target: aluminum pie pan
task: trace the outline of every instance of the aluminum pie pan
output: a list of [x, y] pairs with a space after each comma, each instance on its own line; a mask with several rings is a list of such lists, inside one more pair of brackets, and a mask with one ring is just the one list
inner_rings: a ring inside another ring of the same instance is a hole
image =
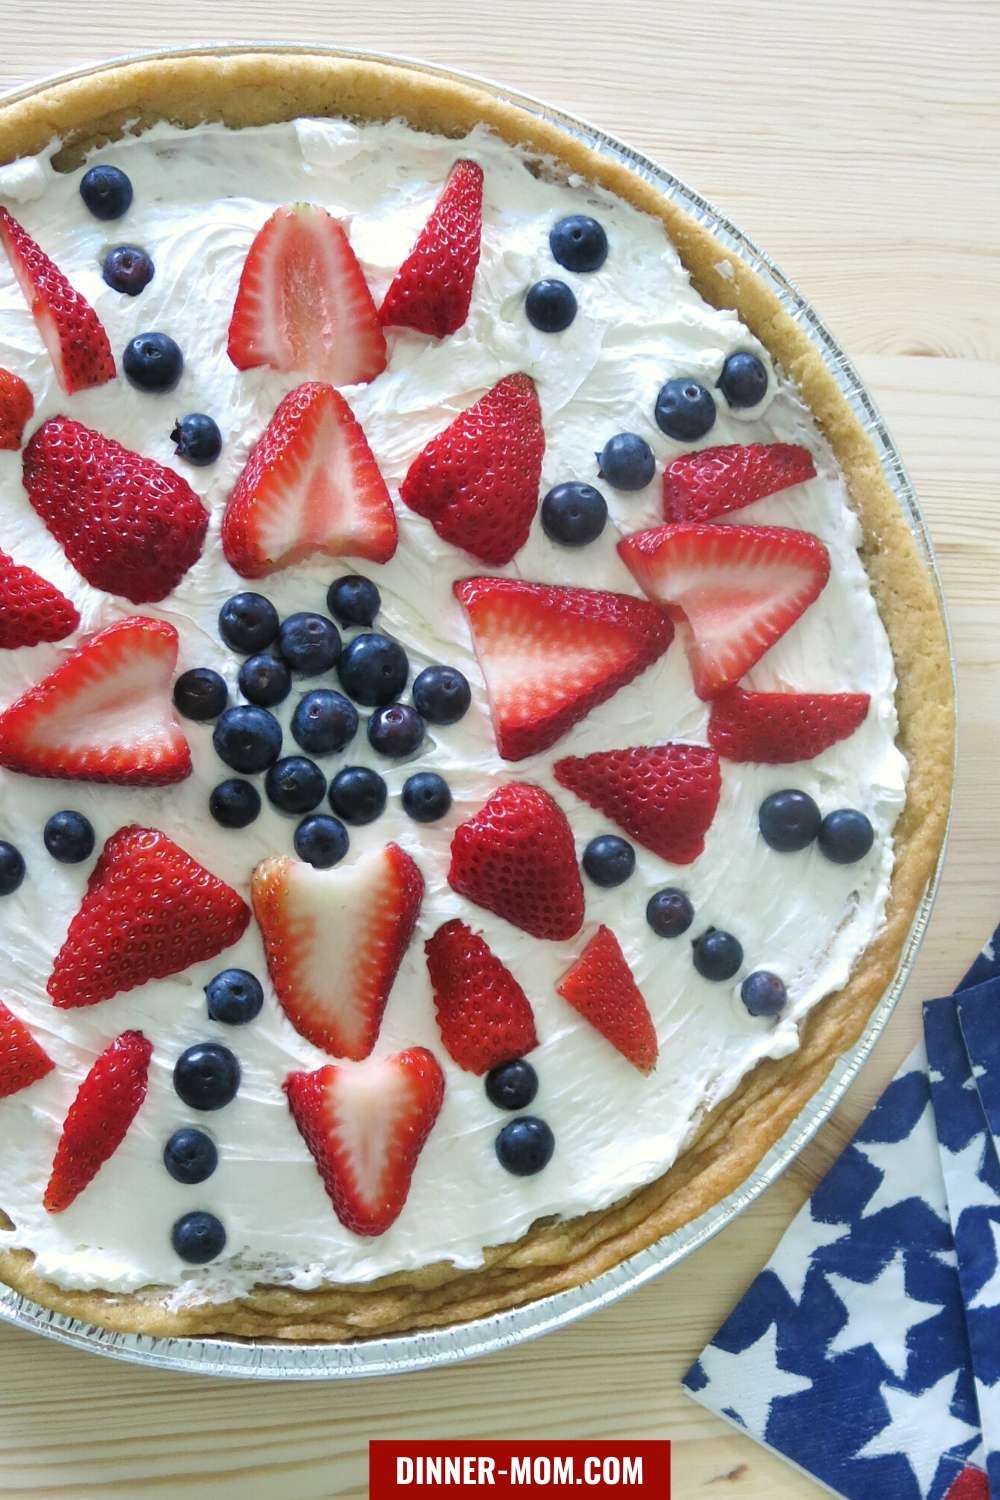
[[[316, 1343], [168, 1337], [118, 1333], [51, 1310], [0, 1284], [0, 1321], [109, 1358], [156, 1369], [235, 1379], [322, 1381], [397, 1374], [458, 1363], [507, 1349], [568, 1325], [611, 1304], [667, 1271], [726, 1227], [782, 1174], [824, 1123], [845, 1094], [886, 1025], [912, 969], [939, 887], [947, 842], [947, 830], [937, 864], [916, 913], [894, 977], [854, 1048], [836, 1062], [829, 1076], [782, 1137], [738, 1189], [690, 1223], [582, 1285], [503, 1312], [448, 1327], [356, 1342]], [[0, 108], [61, 85], [142, 61], [210, 55], [297, 54], [399, 65], [433, 78], [472, 85], [557, 127], [616, 164], [623, 165], [658, 190], [714, 235], [724, 250], [753, 269], [808, 336], [869, 439], [931, 575], [948, 634], [951, 677], [956, 686], [956, 663], [940, 577], [930, 537], [906, 468], [875, 403], [850, 360], [809, 303], [755, 242], [693, 189], [642, 154], [579, 118], [481, 77], [402, 56], [312, 44], [226, 43], [140, 52], [50, 76], [0, 96]]]

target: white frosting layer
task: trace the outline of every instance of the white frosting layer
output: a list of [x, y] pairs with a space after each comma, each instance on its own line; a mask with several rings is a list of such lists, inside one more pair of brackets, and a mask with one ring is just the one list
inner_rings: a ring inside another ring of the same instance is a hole
[[[447, 1071], [446, 1098], [400, 1219], [381, 1239], [361, 1240], [339, 1225], [280, 1091], [287, 1071], [327, 1061], [292, 1030], [268, 989], [264, 1013], [246, 1028], [208, 1022], [202, 986], [221, 966], [242, 965], [267, 979], [257, 927], [221, 958], [86, 1010], [55, 1011], [44, 989], [90, 867], [59, 866], [44, 853], [40, 831], [53, 810], [73, 806], [92, 818], [100, 840], [131, 820], [160, 827], [246, 896], [254, 863], [290, 848], [294, 823], [269, 808], [243, 833], [220, 831], [207, 815], [208, 789], [223, 776], [207, 726], [187, 725], [196, 772], [184, 785], [153, 793], [2, 777], [0, 833], [23, 849], [29, 878], [0, 908], [4, 1000], [27, 1021], [58, 1065], [46, 1079], [0, 1104], [4, 1168], [0, 1201], [16, 1225], [5, 1241], [35, 1251], [39, 1272], [66, 1286], [131, 1290], [151, 1282], [178, 1284], [177, 1299], [231, 1296], [261, 1278], [309, 1289], [327, 1278], [349, 1283], [443, 1259], [474, 1268], [486, 1246], [518, 1238], [540, 1215], [573, 1215], [609, 1204], [670, 1166], [704, 1111], [727, 1094], [758, 1060], [794, 1051], [799, 1019], [844, 981], [881, 922], [892, 862], [891, 829], [904, 798], [905, 763], [897, 748], [892, 655], [856, 550], [859, 532], [834, 464], [797, 396], [785, 385], [763, 409], [736, 420], [722, 406], [708, 442], [784, 439], [811, 447], [819, 477], [732, 518], [802, 527], [824, 539], [834, 563], [826, 592], [749, 676], [754, 688], [869, 691], [873, 707], [858, 733], [810, 763], [782, 768], [724, 765], [721, 803], [702, 858], [680, 870], [639, 849], [636, 875], [615, 892], [587, 887], [586, 930], [569, 944], [542, 944], [460, 900], [445, 883], [451, 831], [511, 774], [554, 790], [581, 847], [608, 824], [552, 781], [555, 757], [672, 739], [704, 741], [708, 710], [694, 695], [681, 644], [591, 716], [555, 751], [510, 770], [496, 756], [481, 680], [450, 582], [480, 569], [400, 505], [400, 550], [386, 568], [359, 567], [376, 579], [384, 600], [380, 625], [403, 641], [415, 670], [435, 660], [456, 664], [474, 683], [474, 707], [459, 725], [432, 732], [415, 765], [378, 764], [363, 736], [323, 768], [376, 763], [391, 787], [387, 814], [352, 835], [352, 854], [394, 838], [418, 859], [428, 887], [419, 927], [390, 1000], [376, 1052], [429, 1044]], [[377, 300], [423, 224], [455, 156], [474, 156], [485, 168], [484, 248], [467, 325], [440, 345], [410, 331], [390, 334], [390, 368], [369, 386], [347, 392], [393, 493], [422, 445], [504, 373], [525, 369], [537, 380], [547, 438], [542, 490], [565, 479], [595, 480], [594, 452], [617, 430], [642, 432], [663, 464], [680, 451], [652, 423], [654, 396], [665, 378], [690, 373], [712, 386], [729, 351], [758, 346], [732, 313], [710, 310], [693, 291], [662, 226], [602, 192], [536, 179], [517, 152], [479, 129], [461, 144], [388, 126], [306, 121], [243, 131], [158, 129], [100, 152], [130, 174], [136, 197], [124, 220], [102, 225], [83, 210], [76, 185], [41, 159], [0, 170], [0, 194], [99, 311], [118, 357], [132, 335], [153, 328], [171, 333], [187, 357], [180, 389], [166, 397], [142, 394], [121, 380], [67, 400], [4, 258], [0, 267], [0, 362], [29, 380], [40, 420], [62, 410], [183, 472], [213, 513], [203, 557], [157, 613], [180, 630], [181, 666], [213, 665], [234, 685], [239, 662], [222, 647], [214, 625], [221, 602], [241, 584], [223, 559], [217, 533], [226, 498], [252, 444], [294, 379], [263, 369], [240, 374], [226, 357], [226, 329], [238, 279], [252, 236], [277, 204], [309, 198], [344, 218]], [[478, 927], [531, 996], [539, 1030], [537, 1111], [551, 1123], [558, 1146], [549, 1168], [530, 1180], [506, 1175], [491, 1143], [504, 1118], [487, 1101], [481, 1080], [455, 1068], [440, 1047], [423, 956], [423, 939], [456, 914]], [[124, 1027], [140, 1027], [155, 1044], [148, 1097], [121, 1148], [67, 1212], [49, 1217], [40, 1202], [62, 1118], [94, 1056]], [[555, 994], [555, 983], [600, 921], [615, 928], [655, 1020], [662, 1055], [653, 1076], [643, 1078]], [[690, 937], [712, 924], [737, 933], [749, 968], [772, 968], [786, 980], [792, 1001], [779, 1025], [747, 1016], [734, 983], [708, 984], [693, 971], [689, 940], [657, 940], [643, 918], [647, 896], [668, 883], [687, 889], [698, 913]], [[812, 793], [822, 809], [862, 807], [876, 826], [876, 850], [861, 865], [840, 868], [813, 852], [782, 857], [756, 835], [756, 810], [767, 793], [790, 784]], [[589, 549], [560, 550], [536, 526], [508, 572], [532, 579], [636, 591], [615, 553], [616, 535], [658, 522], [659, 479], [640, 495], [605, 490], [614, 524]], [[573, 278], [580, 312], [565, 334], [546, 336], [526, 323], [522, 294], [534, 279], [557, 273], [546, 238], [556, 218], [582, 209], [605, 224], [612, 248], [602, 271]], [[83, 583], [26, 501], [18, 454], [0, 453], [0, 545], [63, 588], [91, 629], [135, 611]], [[171, 1088], [172, 1065], [184, 1047], [206, 1037], [225, 1041], [240, 1056], [244, 1083], [231, 1106], [198, 1119]], [[218, 1172], [199, 1188], [175, 1184], [160, 1163], [165, 1138], [183, 1122], [208, 1128], [221, 1150]], [[218, 1213], [229, 1235], [224, 1258], [203, 1270], [184, 1267], [169, 1246], [172, 1221], [193, 1207]], [[213, 413], [227, 438], [220, 462], [192, 470], [174, 460], [169, 429], [189, 410]], [[398, 790], [416, 765], [441, 771], [455, 794], [450, 817], [422, 828], [402, 814]], [[136, 300], [114, 293], [99, 274], [103, 252], [121, 241], [146, 245], [156, 262], [156, 278]], [[322, 607], [328, 581], [352, 567], [324, 561], [264, 581], [281, 612]], [[66, 644], [1, 654], [0, 706], [62, 659]], [[285, 725], [301, 692], [322, 684], [302, 681], [280, 711]]]

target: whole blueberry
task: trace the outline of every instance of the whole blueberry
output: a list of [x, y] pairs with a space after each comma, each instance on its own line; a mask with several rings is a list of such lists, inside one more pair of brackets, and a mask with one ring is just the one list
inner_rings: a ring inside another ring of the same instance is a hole
[[471, 702], [471, 689], [465, 676], [455, 668], [443, 665], [431, 665], [420, 672], [414, 680], [412, 691], [414, 705], [423, 718], [434, 725], [449, 725], [460, 720], [468, 710]]
[[220, 826], [233, 829], [239, 829], [248, 826], [258, 817], [262, 805], [260, 793], [252, 783], [238, 778], [230, 778], [218, 784], [210, 794], [209, 807], [211, 815]]
[[7, 841], [0, 841], [0, 896], [10, 895], [19, 888], [25, 876], [26, 869], [24, 860], [18, 849]]
[[184, 1215], [175, 1222], [171, 1232], [171, 1241], [174, 1251], [181, 1259], [190, 1264], [205, 1264], [218, 1257], [224, 1249], [226, 1242], [226, 1232], [220, 1220], [212, 1214], [204, 1211], [194, 1211]]
[[238, 653], [248, 655], [262, 651], [277, 638], [280, 626], [277, 610], [265, 596], [251, 591], [244, 591], [230, 597], [221, 608], [218, 619], [220, 634], [225, 644]]
[[688, 896], [682, 890], [667, 887], [649, 897], [646, 908], [646, 919], [649, 925], [658, 936], [672, 938], [682, 935], [692, 924], [694, 917], [694, 908]]
[[331, 620], [318, 614], [307, 612], [297, 612], [286, 618], [281, 624], [278, 639], [280, 653], [294, 672], [306, 676], [314, 676], [330, 670], [337, 662], [341, 653], [341, 640], [338, 630]]
[[292, 736], [302, 749], [313, 755], [328, 755], [342, 750], [351, 740], [357, 731], [359, 720], [356, 708], [344, 695], [333, 690], [317, 689], [304, 695], [296, 706], [291, 723]]
[[241, 705], [227, 709], [217, 721], [213, 734], [213, 745], [220, 759], [234, 770], [243, 774], [253, 774], [266, 770], [279, 758], [282, 742], [282, 731], [279, 722], [268, 710], [254, 706]]
[[558, 264], [571, 272], [584, 273], [596, 271], [603, 265], [608, 253], [608, 240], [605, 230], [597, 220], [586, 215], [578, 214], [562, 218], [550, 229], [549, 240], [551, 252]]
[[544, 531], [550, 539], [564, 546], [579, 547], [593, 542], [603, 532], [607, 519], [607, 504], [597, 489], [586, 483], [571, 481], [554, 486], [545, 496], [541, 508], [541, 520]]
[[415, 709], [405, 704], [392, 703], [375, 711], [368, 722], [368, 737], [371, 747], [379, 754], [395, 759], [411, 756], [420, 746], [424, 737], [424, 722]]
[[119, 245], [108, 251], [102, 263], [102, 275], [104, 280], [112, 289], [129, 296], [135, 297], [149, 284], [155, 273], [154, 263], [146, 251], [137, 246]]
[[820, 811], [812, 797], [802, 791], [787, 789], [770, 794], [760, 806], [758, 818], [760, 832], [766, 843], [773, 849], [780, 852], [796, 852], [807, 848], [817, 837], [821, 824]]
[[378, 613], [381, 603], [380, 593], [375, 584], [361, 575], [346, 575], [331, 583], [327, 595], [327, 605], [330, 612], [343, 626], [366, 626], [372, 624]]
[[240, 667], [238, 682], [241, 691], [250, 703], [263, 707], [271, 707], [283, 701], [291, 690], [291, 674], [288, 666], [282, 658], [268, 653], [260, 653], [245, 660]]
[[211, 1019], [229, 1025], [239, 1025], [248, 1023], [258, 1015], [263, 1005], [263, 988], [255, 975], [245, 970], [233, 968], [221, 971], [210, 980], [205, 989], [208, 1013]]
[[681, 442], [695, 441], [708, 433], [716, 421], [716, 407], [711, 393], [702, 385], [690, 377], [680, 377], [666, 382], [659, 391], [654, 408], [654, 415], [658, 426], [669, 437]]
[[604, 479], [614, 488], [627, 491], [636, 491], [642, 489], [652, 481], [655, 471], [655, 458], [649, 445], [639, 434], [624, 432], [612, 436], [597, 455], [599, 476]]
[[378, 707], [391, 702], [403, 691], [409, 674], [409, 663], [405, 652], [397, 642], [380, 633], [370, 632], [358, 635], [345, 646], [337, 668], [340, 681], [346, 693], [357, 702], [368, 707]]
[[177, 420], [170, 434], [177, 456], [196, 466], [206, 466], [218, 460], [222, 446], [221, 431], [213, 418], [203, 413], [191, 413]]
[[694, 965], [700, 976], [713, 981], [724, 981], [733, 977], [743, 962], [743, 947], [731, 933], [710, 927], [692, 944]]
[[193, 1127], [183, 1127], [173, 1132], [167, 1141], [163, 1153], [163, 1161], [169, 1175], [177, 1181], [186, 1185], [196, 1185], [206, 1180], [216, 1169], [218, 1162], [218, 1153], [214, 1142], [205, 1132]]
[[585, 873], [594, 884], [603, 888], [612, 888], [621, 884], [631, 876], [635, 869], [636, 857], [632, 845], [617, 835], [599, 835], [588, 842], [584, 851], [582, 862]]
[[161, 332], [147, 332], [136, 335], [126, 346], [122, 361], [124, 374], [131, 384], [144, 391], [152, 393], [165, 393], [174, 389], [180, 380], [184, 361], [180, 348], [170, 336]]
[[511, 1111], [525, 1108], [533, 1102], [538, 1090], [538, 1077], [532, 1065], [526, 1059], [518, 1059], [497, 1065], [486, 1075], [485, 1086], [488, 1099], [495, 1107]]
[[818, 845], [821, 852], [831, 861], [840, 864], [851, 864], [864, 858], [871, 850], [874, 840], [874, 829], [868, 817], [862, 812], [852, 809], [839, 809], [828, 814], [822, 821], [818, 835]]
[[528, 320], [539, 332], [554, 333], [564, 331], [574, 320], [577, 310], [577, 301], [572, 289], [563, 281], [553, 278], [547, 278], [534, 283], [526, 294], [525, 309]]
[[420, 823], [434, 822], [445, 816], [451, 807], [452, 797], [447, 783], [440, 775], [430, 772], [420, 772], [408, 778], [404, 784], [402, 792], [402, 801], [404, 809], [411, 818]]
[[228, 702], [228, 689], [225, 681], [219, 673], [209, 668], [192, 668], [180, 675], [174, 684], [173, 701], [179, 713], [193, 721], [203, 722], [215, 719], [224, 711]]
[[297, 826], [294, 837], [294, 847], [299, 858], [317, 868], [328, 868], [338, 863], [347, 853], [349, 846], [349, 836], [343, 823], [337, 818], [323, 814], [317, 814], [304, 818]]
[[782, 1011], [787, 1000], [786, 986], [779, 977], [768, 971], [761, 970], [752, 972], [743, 981], [741, 987], [741, 998], [750, 1015], [756, 1017], [775, 1017]]
[[240, 1083], [241, 1071], [238, 1059], [229, 1048], [215, 1042], [202, 1042], [188, 1047], [177, 1060], [173, 1074], [174, 1087], [182, 1101], [191, 1108], [203, 1111], [213, 1111], [223, 1107], [235, 1097]]
[[738, 409], [756, 406], [766, 395], [768, 384], [767, 368], [758, 356], [749, 352], [739, 351], [727, 357], [718, 384], [730, 407]]
[[495, 1141], [496, 1154], [502, 1166], [513, 1175], [522, 1176], [533, 1175], [544, 1169], [553, 1156], [555, 1141], [551, 1129], [545, 1121], [533, 1116], [520, 1116], [504, 1126], [498, 1134]]
[[44, 826], [43, 839], [46, 849], [53, 858], [62, 863], [78, 863], [90, 857], [95, 845], [95, 834], [92, 824], [83, 814], [70, 810], [62, 810], [51, 815]]
[[98, 219], [108, 221], [122, 217], [128, 209], [133, 199], [132, 183], [126, 173], [117, 167], [99, 164], [85, 171], [79, 185], [80, 195], [89, 211]]
[[265, 781], [265, 791], [272, 804], [282, 812], [298, 816], [311, 811], [322, 801], [327, 789], [326, 777], [314, 761], [302, 756], [290, 756], [278, 760], [268, 769]]
[[329, 802], [332, 809], [342, 819], [353, 826], [361, 826], [376, 820], [385, 808], [387, 797], [387, 789], [383, 778], [375, 771], [367, 767], [354, 766], [345, 768], [334, 777], [329, 790]]

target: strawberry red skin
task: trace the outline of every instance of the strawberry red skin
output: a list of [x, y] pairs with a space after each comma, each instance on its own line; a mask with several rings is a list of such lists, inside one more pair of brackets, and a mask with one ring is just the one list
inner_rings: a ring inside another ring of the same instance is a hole
[[14, 649], [46, 642], [58, 642], [73, 632], [79, 624], [79, 614], [75, 606], [56, 588], [29, 567], [18, 565], [5, 553], [0, 550], [0, 649]]
[[712, 701], [707, 738], [719, 755], [732, 761], [780, 764], [809, 760], [854, 733], [866, 717], [870, 704], [868, 694], [756, 693], [733, 687]]
[[152, 1045], [140, 1031], [130, 1030], [122, 1033], [99, 1056], [84, 1080], [66, 1116], [43, 1201], [48, 1213], [64, 1211], [88, 1185], [122, 1142], [146, 1095], [149, 1063], [152, 1053]]
[[498, 788], [472, 817], [457, 828], [452, 841], [449, 883], [460, 895], [538, 938], [559, 941], [575, 936], [583, 924], [584, 900], [572, 832], [563, 812], [547, 792], [532, 784], [513, 782]]
[[433, 438], [411, 464], [399, 492], [409, 509], [429, 520], [439, 537], [487, 564], [498, 566], [509, 562], [526, 542], [537, 508], [545, 443], [539, 404], [533, 380], [523, 373], [504, 377], [474, 405], [461, 413], [450, 426]]
[[645, 1001], [637, 986], [614, 933], [607, 926], [601, 926], [557, 986], [558, 993], [642, 1073], [649, 1074], [657, 1064], [658, 1043], [654, 1026]]
[[663, 476], [663, 514], [666, 522], [702, 522], [747, 506], [759, 500], [815, 477], [815, 468], [812, 456], [807, 449], [793, 444], [774, 443], [770, 444], [732, 444], [683, 453], [665, 468]]
[[382, 303], [380, 318], [383, 326], [405, 326], [439, 339], [456, 332], [467, 320], [481, 244], [483, 171], [474, 161], [460, 160], [453, 166], [444, 189], [414, 247], [397, 272]]
[[30, 389], [21, 378], [9, 370], [0, 367], [0, 450], [15, 451], [20, 448], [24, 429], [34, 412], [34, 402]]
[[444, 923], [424, 946], [441, 1037], [450, 1056], [460, 1068], [480, 1076], [500, 1064], [525, 1055], [538, 1045], [531, 1006], [520, 985], [479, 935], [457, 918]]
[[129, 824], [110, 836], [90, 877], [81, 906], [71, 922], [48, 983], [48, 992], [58, 1009], [90, 1006], [154, 979], [162, 979], [215, 956], [241, 938], [250, 920], [250, 910], [240, 896], [159, 831]]
[[52, 1070], [54, 1064], [26, 1026], [4, 1005], [0, 1002], [0, 1098], [6, 1098], [39, 1080]]
[[687, 865], [703, 853], [705, 836], [717, 809], [722, 784], [716, 750], [698, 745], [668, 744], [654, 747], [639, 747], [566, 758], [556, 763], [553, 772], [560, 783], [616, 823], [636, 841], [671, 863]]
[[23, 454], [23, 478], [30, 502], [78, 572], [91, 586], [128, 599], [135, 604], [158, 602], [168, 596], [200, 555], [209, 517], [196, 493], [180, 475], [69, 418], [58, 416], [47, 420], [33, 435]]
[[9, 257], [17, 279], [52, 358], [59, 380], [68, 395], [115, 379], [116, 369], [107, 335], [94, 310], [5, 208], [0, 207], [0, 236]]

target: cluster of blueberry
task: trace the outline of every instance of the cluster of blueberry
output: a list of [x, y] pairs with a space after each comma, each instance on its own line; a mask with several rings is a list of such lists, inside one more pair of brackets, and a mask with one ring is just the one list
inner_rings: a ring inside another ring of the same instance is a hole
[[[72, 810], [62, 810], [51, 815], [43, 828], [43, 842], [48, 853], [60, 863], [74, 864], [90, 858], [95, 845], [95, 834], [92, 824], [84, 815]], [[23, 855], [15, 846], [5, 841], [0, 841], [0, 896], [10, 895], [19, 888], [25, 878], [26, 867]]]
[[[555, 1139], [549, 1124], [537, 1116], [521, 1114], [502, 1127], [495, 1140], [495, 1151], [500, 1164], [513, 1175], [522, 1176], [534, 1175], [545, 1168], [554, 1153]], [[500, 1064], [488, 1073], [485, 1083], [487, 1096], [495, 1107], [508, 1111], [525, 1110], [535, 1099], [538, 1088], [537, 1074], [530, 1063], [522, 1058]]]
[[[550, 231], [549, 243], [552, 256], [561, 267], [574, 273], [589, 273], [599, 270], [607, 258], [609, 246], [605, 230], [597, 220], [585, 215], [572, 215], [559, 220]], [[548, 333], [563, 332], [573, 321], [577, 311], [577, 299], [571, 287], [563, 279], [545, 278], [536, 282], [528, 289], [525, 300], [525, 312], [530, 323], [540, 331]]]
[[821, 853], [832, 862], [843, 865], [856, 863], [870, 853], [874, 840], [874, 829], [867, 816], [857, 809], [838, 809], [823, 816], [813, 797], [794, 788], [773, 793], [761, 804], [758, 817], [760, 833], [769, 847], [781, 853], [802, 851], [815, 841]]

